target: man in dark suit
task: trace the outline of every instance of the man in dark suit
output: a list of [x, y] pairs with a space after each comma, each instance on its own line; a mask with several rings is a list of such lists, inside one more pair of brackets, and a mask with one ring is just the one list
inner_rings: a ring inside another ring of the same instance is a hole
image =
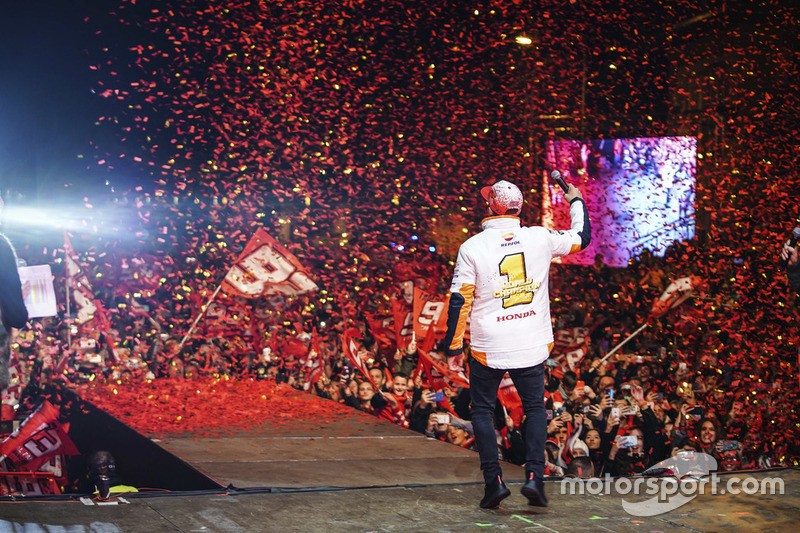
[[[17, 258], [14, 249], [7, 237], [0, 232], [0, 390], [7, 388], [9, 379], [8, 368], [10, 353], [10, 345], [13, 339], [16, 329], [24, 327], [28, 319], [28, 314], [24, 303], [21, 284], [17, 267]], [[0, 212], [2, 212], [3, 202], [0, 197]]]

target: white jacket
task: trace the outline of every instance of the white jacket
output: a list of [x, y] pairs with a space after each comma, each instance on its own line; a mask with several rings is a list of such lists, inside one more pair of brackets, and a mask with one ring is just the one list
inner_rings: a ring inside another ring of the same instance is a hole
[[476, 360], [492, 368], [505, 369], [533, 366], [543, 362], [548, 356], [554, 340], [551, 323], [548, 285], [550, 264], [553, 258], [584, 250], [590, 241], [590, 225], [585, 203], [581, 198], [574, 198], [570, 206], [571, 229], [567, 231], [551, 231], [539, 226], [522, 227], [520, 219], [514, 216], [496, 216], [482, 220], [483, 231], [464, 242], [460, 248], [450, 289], [451, 295], [448, 313], [448, 329], [445, 339], [448, 355], [457, 355], [461, 350], [466, 322], [469, 316], [471, 353]]

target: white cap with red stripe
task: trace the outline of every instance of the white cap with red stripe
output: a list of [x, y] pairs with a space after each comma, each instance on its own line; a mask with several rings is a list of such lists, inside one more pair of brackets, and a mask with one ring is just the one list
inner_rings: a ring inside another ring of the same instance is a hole
[[523, 203], [523, 195], [517, 186], [505, 180], [500, 180], [492, 185], [483, 188], [481, 191], [483, 198], [487, 200], [490, 209], [495, 213], [499, 215], [507, 215], [505, 214], [517, 215], [520, 213]]

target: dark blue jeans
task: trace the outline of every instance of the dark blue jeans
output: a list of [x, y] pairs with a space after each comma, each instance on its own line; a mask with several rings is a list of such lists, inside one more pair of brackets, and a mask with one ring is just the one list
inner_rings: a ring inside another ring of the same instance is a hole
[[489, 368], [471, 358], [469, 368], [471, 407], [471, 418], [485, 483], [495, 480], [502, 472], [498, 457], [498, 450], [494, 422], [494, 412], [500, 382], [507, 371], [520, 396], [526, 417], [525, 430], [526, 461], [525, 466], [526, 473], [533, 473], [537, 479], [543, 479], [545, 460], [545, 447], [547, 424], [544, 400], [544, 369], [543, 364], [525, 368], [505, 370]]

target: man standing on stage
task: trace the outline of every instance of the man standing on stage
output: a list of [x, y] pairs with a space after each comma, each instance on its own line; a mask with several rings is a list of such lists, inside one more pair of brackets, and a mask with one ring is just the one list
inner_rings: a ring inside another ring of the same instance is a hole
[[481, 508], [494, 508], [511, 493], [502, 480], [493, 417], [500, 382], [507, 371], [518, 390], [526, 417], [526, 482], [521, 491], [532, 506], [547, 506], [543, 482], [545, 458], [546, 416], [544, 405], [544, 362], [548, 357], [554, 341], [551, 322], [548, 284], [551, 259], [584, 250], [589, 244], [591, 236], [588, 213], [580, 191], [571, 184], [564, 196], [570, 204], [571, 226], [570, 231], [551, 231], [539, 226], [522, 227], [518, 216], [523, 204], [523, 194], [514, 184], [502, 180], [480, 191], [488, 203], [489, 216], [482, 221], [482, 232], [468, 239], [460, 247], [452, 281], [445, 342], [450, 369], [459, 370], [464, 366], [463, 337], [468, 316], [470, 320], [470, 347], [469, 370], [472, 422], [485, 483], [485, 494], [480, 503]]

